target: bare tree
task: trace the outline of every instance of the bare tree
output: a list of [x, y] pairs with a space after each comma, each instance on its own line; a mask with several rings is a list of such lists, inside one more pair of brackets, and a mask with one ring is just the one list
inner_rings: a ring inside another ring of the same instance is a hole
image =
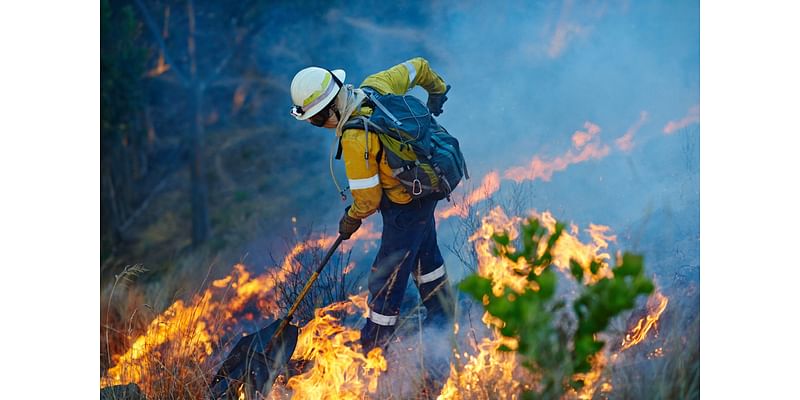
[[[263, 3], [247, 1], [225, 6], [228, 12], [223, 20], [225, 34], [210, 34], [199, 26], [201, 19], [193, 0], [188, 0], [185, 5], [186, 40], [185, 57], [178, 58], [174, 57], [174, 50], [170, 48], [165, 40], [167, 29], [166, 22], [170, 15], [169, 10], [181, 7], [172, 7], [168, 4], [164, 5], [165, 26], [160, 30], [143, 0], [134, 0], [146, 26], [159, 50], [159, 66], [157, 76], [168, 76], [167, 82], [173, 83], [186, 93], [187, 103], [192, 116], [191, 128], [188, 137], [190, 153], [192, 226], [192, 243], [195, 247], [205, 242], [211, 234], [209, 216], [208, 185], [205, 175], [205, 161], [203, 156], [205, 149], [204, 110], [204, 97], [208, 89], [218, 84], [230, 84], [231, 79], [222, 76], [236, 57], [239, 56], [262, 27], [257, 18], [263, 8]], [[206, 54], [199, 54], [199, 45], [201, 42], [205, 44]], [[209, 37], [220, 37], [216, 40], [210, 40]]]

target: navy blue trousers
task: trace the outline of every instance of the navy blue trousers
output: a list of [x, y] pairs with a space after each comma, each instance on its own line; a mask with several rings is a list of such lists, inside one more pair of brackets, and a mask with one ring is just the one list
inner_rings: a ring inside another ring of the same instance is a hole
[[377, 346], [384, 346], [394, 332], [409, 277], [413, 278], [427, 312], [426, 323], [445, 323], [451, 320], [454, 310], [454, 304], [442, 256], [437, 243], [434, 213], [438, 200], [430, 199], [417, 199], [406, 205], [400, 205], [392, 202], [384, 195], [380, 207], [383, 223], [383, 228], [380, 248], [371, 269], [369, 278], [370, 306], [370, 316], [362, 330], [362, 344], [366, 352]]

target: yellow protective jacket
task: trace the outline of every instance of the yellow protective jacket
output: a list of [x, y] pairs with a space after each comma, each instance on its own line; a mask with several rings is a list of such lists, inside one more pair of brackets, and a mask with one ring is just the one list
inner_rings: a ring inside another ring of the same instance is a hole
[[[381, 197], [385, 193], [392, 202], [399, 204], [407, 204], [413, 199], [399, 181], [393, 177], [384, 152], [380, 163], [375, 162], [381, 147], [378, 135], [372, 132], [365, 135], [365, 131], [360, 129], [347, 129], [342, 134], [341, 143], [346, 172], [354, 202], [349, 210], [349, 215], [354, 218], [362, 219], [374, 213], [380, 204]], [[383, 94], [403, 95], [418, 84], [430, 94], [439, 94], [445, 92], [446, 85], [443, 79], [431, 69], [425, 58], [417, 57], [368, 77], [361, 83], [360, 87], [370, 87]], [[372, 109], [366, 106], [354, 112], [352, 116], [371, 115]]]

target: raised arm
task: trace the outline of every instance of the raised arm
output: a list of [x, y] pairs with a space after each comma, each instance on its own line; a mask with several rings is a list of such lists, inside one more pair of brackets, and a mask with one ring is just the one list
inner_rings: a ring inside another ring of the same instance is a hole
[[400, 64], [398, 64], [384, 71], [379, 72], [368, 77], [362, 82], [361, 86], [368, 86], [373, 88], [382, 94], [390, 93], [400, 95], [404, 94], [417, 85], [422, 87], [430, 94], [440, 94], [446, 92], [446, 85], [444, 81], [430, 66], [427, 60], [421, 57], [416, 57]]

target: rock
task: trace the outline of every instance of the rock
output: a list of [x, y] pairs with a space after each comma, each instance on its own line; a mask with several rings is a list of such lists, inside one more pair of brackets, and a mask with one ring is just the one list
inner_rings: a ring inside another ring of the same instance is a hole
[[107, 387], [100, 390], [100, 400], [147, 400], [146, 396], [141, 391], [136, 383], [131, 383], [126, 385], [119, 385]]

